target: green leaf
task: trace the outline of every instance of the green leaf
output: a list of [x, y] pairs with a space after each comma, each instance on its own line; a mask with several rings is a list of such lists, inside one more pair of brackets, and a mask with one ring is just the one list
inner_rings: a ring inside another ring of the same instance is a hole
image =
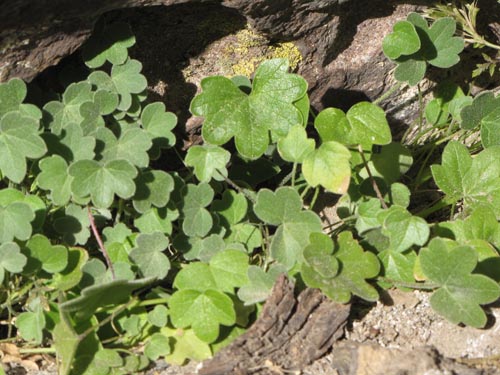
[[175, 134], [171, 131], [177, 125], [177, 117], [173, 113], [165, 111], [165, 104], [158, 102], [149, 104], [143, 109], [141, 116], [141, 121], [143, 128], [147, 131], [151, 138], [153, 143], [152, 147], [149, 152], [152, 159], [156, 159], [160, 156], [161, 150], [174, 146], [176, 142]]
[[34, 159], [42, 157], [47, 151], [46, 145], [38, 133], [39, 126], [38, 121], [33, 118], [24, 116], [19, 112], [11, 112], [4, 115], [0, 120], [0, 153], [2, 156], [0, 159], [0, 170], [3, 176], [8, 178], [15, 183], [20, 183], [25, 177], [27, 170], [26, 159]]
[[74, 328], [69, 325], [65, 319], [61, 319], [55, 326], [52, 333], [54, 344], [59, 361], [59, 373], [62, 375], [69, 375], [74, 361], [74, 358], [81, 340], [80, 336], [75, 332]]
[[[395, 77], [398, 81], [407, 82], [412, 86], [417, 84], [424, 77], [426, 69], [428, 63], [434, 66], [442, 68], [448, 68], [458, 63], [459, 59], [458, 54], [464, 49], [464, 41], [462, 38], [453, 36], [456, 29], [456, 21], [449, 17], [442, 17], [435, 21], [429, 29], [429, 27], [426, 20], [420, 15], [416, 13], [412, 13], [406, 18], [414, 27], [419, 37], [421, 46], [415, 53], [408, 55], [401, 55], [396, 61], [398, 65], [395, 71]], [[389, 54], [394, 51], [389, 50]]]
[[0, 118], [7, 113], [13, 111], [17, 111], [19, 107], [26, 97], [27, 91], [26, 85], [23, 80], [18, 78], [14, 78], [6, 82], [0, 84]]
[[129, 238], [132, 234], [132, 231], [123, 223], [119, 223], [112, 227], [107, 227], [103, 229], [102, 234], [105, 246], [112, 243], [123, 243], [129, 240]]
[[90, 68], [99, 68], [107, 61], [115, 65], [124, 64], [128, 57], [128, 48], [135, 44], [135, 38], [128, 24], [123, 22], [118, 22], [110, 25], [98, 24], [91, 37], [84, 46], [82, 51], [85, 64]]
[[90, 196], [95, 206], [99, 208], [108, 208], [113, 202], [115, 194], [120, 197], [126, 199], [131, 198], [135, 192], [135, 185], [133, 180], [137, 173], [137, 169], [129, 162], [125, 160], [114, 160], [101, 164], [93, 160], [81, 160], [72, 164], [69, 168], [69, 174], [74, 178], [71, 187], [73, 193], [82, 198]]
[[302, 211], [302, 202], [299, 195], [293, 188], [287, 187], [282, 187], [273, 192], [267, 189], [261, 189], [258, 193], [256, 203], [254, 207], [254, 212], [260, 219], [267, 223], [278, 227], [272, 239], [270, 247], [271, 255], [273, 258], [290, 269], [298, 262], [303, 261], [302, 253], [304, 248], [308, 245], [310, 232], [321, 232], [321, 223], [319, 218], [313, 211]]
[[349, 162], [351, 155], [348, 149], [341, 144], [334, 141], [329, 141], [321, 144], [319, 148], [308, 154], [303, 161], [302, 170], [307, 183], [313, 187], [320, 185], [332, 192], [338, 194], [345, 194], [349, 186], [351, 174], [351, 168]]
[[205, 238], [193, 237], [188, 237], [181, 235], [176, 237], [174, 241], [174, 246], [183, 253], [184, 259], [189, 260], [198, 259], [204, 262], [208, 262], [213, 255], [225, 249], [226, 245], [221, 235], [217, 234], [213, 234]]
[[4, 188], [0, 190], [0, 205], [5, 207], [12, 203], [16, 202], [21, 203], [25, 203], [30, 206], [36, 217], [31, 222], [32, 227], [34, 232], [40, 230], [44, 223], [47, 211], [47, 208], [43, 200], [37, 196], [23, 193], [22, 191], [14, 188]]
[[167, 238], [161, 232], [156, 232], [151, 234], [141, 234], [136, 238], [137, 247], [132, 249], [129, 255], [132, 260], [138, 265], [140, 272], [143, 277], [151, 277], [159, 279], [165, 278], [170, 268], [170, 262], [167, 256], [162, 252], [167, 248], [169, 243]]
[[482, 151], [472, 159], [466, 147], [458, 142], [453, 141], [448, 143], [443, 152], [442, 161], [442, 165], [432, 165], [431, 170], [436, 183], [443, 192], [448, 195], [450, 199], [457, 201], [463, 198], [466, 209], [471, 209], [478, 205], [489, 205], [494, 211], [498, 218], [500, 215], [500, 165], [498, 161], [500, 157], [500, 146], [493, 146]]
[[431, 169], [433, 177], [440, 189], [452, 199], [458, 200], [463, 195], [462, 186], [466, 176], [471, 168], [472, 164], [472, 160], [466, 147], [460, 143], [455, 141], [451, 141], [446, 146], [442, 154], [442, 160], [441, 165], [432, 165]]
[[370, 230], [380, 227], [380, 223], [378, 219], [379, 214], [382, 210], [380, 200], [376, 198], [370, 198], [366, 201], [363, 201], [358, 204], [356, 224], [355, 225], [357, 232], [361, 235]]
[[83, 289], [78, 297], [62, 303], [59, 309], [64, 313], [75, 313], [76, 318], [80, 320], [85, 320], [92, 316], [97, 308], [110, 305], [117, 305], [126, 302], [130, 297], [132, 292], [149, 284], [155, 279], [153, 278], [139, 279], [131, 281], [125, 280], [117, 280], [104, 284], [90, 286]]
[[500, 105], [495, 110], [491, 112], [481, 120], [481, 141], [484, 148], [486, 148], [497, 145], [500, 145]]
[[102, 349], [95, 353], [93, 364], [97, 367], [101, 369], [107, 369], [115, 367], [122, 367], [124, 363], [123, 364], [123, 359], [120, 355], [116, 350], [108, 349]]
[[32, 231], [31, 221], [36, 217], [32, 209], [27, 203], [21, 202], [14, 202], [4, 206], [0, 206], [0, 244], [11, 241], [15, 238], [21, 240], [26, 240], [30, 238]]
[[148, 321], [155, 326], [160, 328], [166, 326], [166, 325], [168, 321], [168, 309], [163, 305], [156, 305], [153, 310], [149, 311], [148, 314]]
[[208, 344], [198, 338], [192, 329], [175, 329], [164, 327], [161, 331], [167, 336], [171, 338], [173, 348], [171, 354], [165, 356], [165, 361], [172, 364], [181, 365], [187, 360], [201, 361], [212, 356], [212, 352]]
[[27, 259], [25, 255], [21, 254], [20, 249], [17, 243], [11, 242], [5, 242], [0, 245], [0, 283], [3, 283], [5, 274], [5, 270], [12, 273], [20, 273], [23, 269], [27, 262]]
[[199, 262], [191, 263], [179, 271], [175, 278], [174, 285], [178, 290], [195, 290], [200, 292], [204, 292], [208, 290], [219, 290], [223, 292], [234, 293], [234, 288], [239, 287], [247, 283], [248, 255], [238, 250], [225, 250], [215, 254], [209, 261], [209, 264]]
[[70, 248], [68, 251], [68, 262], [66, 268], [62, 271], [53, 275], [51, 286], [61, 291], [65, 291], [70, 289], [77, 285], [80, 281], [83, 275], [82, 269], [84, 265], [88, 259], [88, 255], [86, 251], [81, 248]]
[[189, 148], [185, 160], [186, 165], [189, 166], [194, 167], [194, 173], [200, 182], [209, 182], [212, 178], [218, 181], [223, 181], [227, 175], [227, 171], [226, 167], [231, 157], [230, 153], [226, 150], [220, 147], [213, 145], [204, 145], [200, 146], [196, 145]]
[[217, 253], [209, 260], [210, 269], [220, 290], [233, 292], [235, 287], [240, 287], [244, 285], [248, 282], [247, 274], [249, 259], [247, 254], [237, 250], [227, 250]]
[[305, 263], [302, 264], [301, 269], [301, 275], [305, 284], [311, 287], [321, 287], [322, 283], [326, 279], [330, 279], [336, 276], [339, 270], [339, 261], [332, 255], [333, 247], [333, 242], [330, 237], [322, 233], [312, 233], [310, 236], [310, 244], [305, 248], [304, 253]]
[[96, 71], [90, 74], [88, 78], [88, 81], [99, 89], [115, 92], [120, 95], [120, 103], [118, 108], [123, 111], [127, 111], [132, 106], [132, 94], [138, 94], [144, 91], [147, 86], [147, 79], [140, 73], [142, 69], [142, 65], [138, 60], [128, 59], [123, 65], [113, 65], [110, 75], [102, 71]]
[[63, 235], [63, 239], [67, 244], [72, 245], [78, 244], [83, 245], [85, 244], [90, 236], [90, 223], [87, 209], [74, 204], [70, 204], [65, 207], [65, 212], [64, 216], [59, 217], [54, 220], [54, 227], [57, 232]]
[[24, 312], [17, 316], [15, 324], [21, 336], [24, 340], [29, 341], [36, 345], [40, 345], [43, 340], [43, 331], [47, 322], [41, 306], [34, 311]]
[[[306, 95], [307, 82], [300, 76], [288, 73], [288, 62], [284, 59], [273, 59], [263, 62], [256, 71], [251, 92], [248, 96], [242, 91], [229, 79], [221, 76], [209, 77], [201, 81], [202, 93], [195, 97], [191, 103], [190, 110], [194, 115], [206, 117], [202, 130], [203, 137], [209, 144], [222, 145], [234, 137], [238, 152], [247, 159], [257, 159], [264, 153], [269, 143], [269, 130], [275, 138], [284, 137], [292, 126], [303, 122], [302, 113], [292, 104]], [[281, 119], [277, 123], [276, 118]]]
[[336, 301], [343, 303], [347, 303], [351, 298], [351, 293], [369, 301], [376, 301], [378, 298], [378, 291], [364, 279], [375, 278], [379, 274], [380, 268], [380, 264], [376, 256], [370, 252], [364, 252], [356, 240], [353, 239], [351, 232], [341, 232], [337, 238], [334, 254], [339, 263], [339, 274], [332, 278], [323, 279], [320, 288], [327, 296]]
[[221, 217], [223, 221], [223, 224], [227, 226], [228, 228], [238, 223], [246, 216], [248, 208], [248, 202], [246, 198], [242, 193], [238, 193], [233, 190], [225, 190], [222, 195], [222, 200], [215, 200], [212, 202], [211, 209], [217, 212]]
[[69, 123], [61, 133], [61, 137], [60, 141], [62, 146], [67, 146], [59, 148], [57, 153], [64, 157], [67, 162], [71, 162], [84, 159], [94, 159], [94, 149], [96, 144], [96, 140], [94, 136], [85, 136], [82, 127], [74, 123]]
[[401, 183], [393, 183], [390, 188], [390, 203], [404, 208], [408, 207], [410, 203], [410, 197], [411, 193], [408, 187]]
[[246, 223], [239, 223], [231, 226], [227, 233], [225, 238], [225, 242], [229, 244], [234, 243], [238, 243], [243, 244], [247, 251], [248, 252], [252, 252], [252, 250], [261, 246], [262, 246], [263, 240], [261, 230], [258, 226], [252, 224]]
[[116, 110], [119, 103], [119, 99], [118, 95], [114, 92], [109, 91], [105, 90], [97, 90], [93, 95], [93, 102], [99, 109], [99, 115], [108, 115], [112, 113]]
[[407, 21], [398, 21], [393, 27], [393, 32], [389, 34], [384, 38], [382, 46], [384, 54], [391, 59], [396, 59], [402, 55], [410, 55], [418, 51], [421, 46], [420, 40], [413, 24]]
[[250, 305], [264, 301], [270, 295], [275, 282], [279, 275], [288, 272], [284, 266], [277, 264], [275, 264], [270, 266], [267, 272], [258, 266], [252, 265], [248, 267], [247, 275], [249, 282], [239, 289], [237, 294], [240, 299], [245, 302], [245, 305]]
[[232, 326], [236, 320], [236, 316], [232, 300], [225, 294], [215, 290], [207, 290], [203, 292], [186, 289], [175, 292], [171, 297], [169, 301], [170, 313], [171, 320], [174, 326], [178, 328], [182, 328], [191, 327], [198, 338], [208, 343], [214, 342], [219, 335], [219, 325]]
[[464, 129], [474, 129], [480, 126], [482, 120], [495, 111], [500, 105], [500, 96], [496, 98], [493, 92], [488, 91], [484, 91], [475, 97], [471, 105], [469, 105], [463, 108], [460, 113], [462, 119], [461, 126]]
[[303, 126], [299, 124], [296, 125], [292, 126], [286, 137], [280, 139], [277, 145], [279, 153], [283, 160], [295, 163], [302, 163], [305, 157], [315, 149], [315, 140], [307, 138], [307, 134]]
[[[29, 262], [25, 270], [26, 272], [29, 267], [31, 272], [41, 269], [51, 274], [63, 271], [68, 266], [68, 250], [65, 246], [59, 245], [52, 246], [48, 238], [40, 234], [36, 234], [29, 239], [25, 246]], [[35, 263], [30, 267], [30, 263]]]
[[[447, 124], [451, 113], [450, 107], [455, 111], [454, 105], [455, 107], [459, 101], [463, 101], [465, 96], [459, 85], [449, 81], [443, 81], [437, 85], [437, 86], [434, 90], [434, 98], [425, 106], [425, 115], [428, 122], [434, 125], [439, 125], [439, 126]], [[456, 112], [454, 116], [456, 118]]]
[[462, 38], [453, 36], [456, 30], [456, 21], [450, 17], [443, 17], [435, 21], [429, 29], [427, 33], [436, 51], [436, 56], [429, 59], [428, 62], [432, 65], [441, 68], [449, 68], [458, 63], [460, 59], [458, 55], [464, 48], [464, 41]]
[[169, 201], [171, 192], [174, 190], [174, 181], [171, 175], [161, 170], [141, 170], [135, 180], [136, 190], [135, 194], [133, 197], [133, 205], [136, 210], [141, 213], [145, 213], [152, 205], [158, 208], [165, 207]]
[[321, 137], [323, 142], [336, 141], [346, 145], [353, 145], [358, 144], [362, 145], [365, 150], [369, 150], [373, 144], [381, 145], [385, 145], [390, 143], [392, 139], [391, 132], [383, 110], [378, 106], [368, 102], [360, 102], [351, 107], [345, 115], [340, 109], [332, 108], [328, 108], [324, 110], [317, 116], [314, 124]]
[[433, 293], [430, 299], [430, 303], [434, 310], [449, 320], [453, 323], [463, 323], [477, 328], [484, 327], [487, 321], [486, 315], [479, 305], [490, 303], [500, 298], [500, 288], [496, 282], [483, 275], [471, 274], [477, 263], [477, 254], [468, 246], [453, 246], [449, 248], [441, 238], [434, 238], [427, 248], [422, 249], [419, 255], [421, 267], [424, 274], [429, 280], [438, 284], [440, 288]]
[[161, 333], [154, 333], [149, 339], [146, 343], [144, 349], [144, 354], [150, 359], [154, 361], [158, 360], [159, 357], [167, 355], [171, 353], [169, 337], [166, 336]]
[[[413, 163], [413, 159], [409, 150], [400, 143], [394, 142], [381, 147], [380, 152], [372, 153], [370, 161], [368, 162], [368, 166], [373, 176], [377, 176], [383, 178], [385, 182], [389, 185], [399, 180], [401, 176], [405, 174], [410, 168]], [[362, 178], [366, 179], [370, 178], [364, 167], [359, 174]]]
[[398, 59], [398, 64], [394, 72], [394, 76], [397, 81], [404, 82], [408, 82], [408, 85], [413, 86], [420, 82], [424, 78], [427, 66], [425, 61], [421, 60], [413, 59], [410, 57], [406, 57]]
[[212, 202], [214, 194], [213, 189], [206, 183], [200, 183], [199, 185], [189, 184], [186, 187], [183, 205], [181, 212], [183, 213], [184, 217], [182, 228], [185, 234], [189, 236], [196, 236], [203, 237], [209, 232], [213, 225], [213, 219], [206, 207]]
[[414, 268], [416, 257], [415, 252], [406, 253], [404, 254], [390, 249], [379, 252], [378, 256], [383, 266], [383, 273], [384, 277], [394, 281], [400, 281], [410, 283], [414, 283]]
[[413, 215], [404, 208], [397, 206], [393, 206], [389, 209], [381, 213], [383, 217], [382, 233], [390, 239], [391, 250], [398, 252], [402, 252], [408, 249], [413, 245], [423, 246], [428, 240], [430, 232], [427, 222], [422, 218]]
[[52, 155], [54, 156], [46, 157], [39, 162], [39, 166], [41, 171], [37, 177], [37, 182], [40, 188], [51, 191], [50, 198], [55, 205], [62, 206], [66, 205], [69, 201], [71, 197], [71, 184], [74, 178], [68, 174], [68, 166], [65, 160], [60, 155]]
[[83, 121], [84, 117], [81, 112], [81, 108], [83, 104], [92, 102], [92, 98], [91, 85], [86, 82], [80, 82], [76, 83], [73, 83], [68, 86], [62, 96], [62, 102], [56, 101], [52, 101], [46, 104], [43, 108], [48, 115], [44, 117], [45, 126], [49, 128], [53, 134], [61, 135], [62, 130], [72, 123], [80, 125]]
[[170, 203], [167, 207], [159, 208], [153, 207], [134, 220], [134, 225], [140, 232], [145, 233], [161, 232], [167, 235], [172, 234], [172, 222], [178, 218], [179, 214], [177, 209], [173, 207]]
[[152, 144], [151, 140], [145, 131], [139, 128], [129, 128], [122, 133], [118, 139], [116, 137], [110, 129], [106, 128], [101, 128], [97, 130], [96, 135], [97, 140], [102, 141], [105, 145], [104, 149], [102, 152], [102, 162], [108, 162], [114, 160], [126, 160], [138, 167], [147, 167], [149, 163], [149, 157], [147, 151], [151, 148]]

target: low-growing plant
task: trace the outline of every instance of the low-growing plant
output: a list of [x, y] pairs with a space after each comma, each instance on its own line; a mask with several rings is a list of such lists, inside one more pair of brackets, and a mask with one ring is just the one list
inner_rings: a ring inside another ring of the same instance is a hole
[[[414, 161], [409, 147], [394, 141], [383, 109], [372, 102], [359, 102], [346, 111], [327, 107], [310, 121], [306, 81], [289, 70], [285, 59], [267, 60], [260, 65], [252, 78], [216, 76], [205, 78], [189, 109], [194, 115], [203, 117], [203, 144], [190, 147], [183, 156], [175, 147], [176, 116], [161, 103], [147, 103], [146, 82], [140, 63], [127, 55], [135, 40], [128, 26], [120, 23], [99, 28], [82, 50], [89, 71], [87, 80], [69, 84], [59, 98], [38, 107], [25, 101], [28, 88], [19, 78], [0, 85], [0, 273], [2, 318], [9, 322], [8, 340], [14, 339], [13, 330], [30, 346], [48, 346], [57, 354], [61, 374], [134, 374], [161, 356], [171, 363], [205, 359], [242, 333], [255, 320], [277, 277], [284, 273], [310, 287], [319, 288], [331, 299], [347, 304], [354, 296], [376, 302], [381, 288], [398, 287], [432, 290], [431, 306], [451, 322], [483, 327], [488, 319], [482, 306], [499, 299], [500, 197], [500, 98], [489, 91], [470, 98], [455, 84], [442, 85], [424, 112], [432, 129], [448, 129], [457, 139], [445, 145], [441, 162], [430, 167], [423, 161], [417, 184], [409, 171]], [[424, 78], [428, 64], [445, 69], [457, 63], [465, 40], [455, 36], [455, 20], [442, 17], [430, 26], [419, 14], [411, 14], [384, 39], [383, 52], [397, 64], [395, 78], [414, 85]], [[323, 191], [338, 195], [339, 222], [328, 228], [313, 209]], [[421, 212], [415, 212], [415, 198], [422, 183], [441, 192], [439, 201]], [[480, 129], [481, 150], [473, 155], [460, 139]], [[448, 210], [449, 220], [425, 221], [431, 212]], [[178, 162], [179, 157], [183, 168], [172, 169]]]

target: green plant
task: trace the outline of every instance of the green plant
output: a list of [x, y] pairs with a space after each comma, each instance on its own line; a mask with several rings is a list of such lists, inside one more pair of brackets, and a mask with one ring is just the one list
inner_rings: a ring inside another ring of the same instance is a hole
[[[375, 104], [363, 101], [344, 111], [327, 107], [310, 123], [306, 80], [288, 72], [288, 61], [278, 58], [261, 63], [252, 81], [244, 78], [208, 77], [202, 81], [202, 92], [191, 101], [191, 113], [205, 117], [202, 131], [206, 144], [191, 147], [183, 157], [175, 148], [176, 117], [160, 103], [146, 104], [146, 83], [140, 63], [128, 57], [127, 49], [136, 42], [126, 24], [99, 28], [82, 52], [90, 71], [86, 80], [68, 85], [58, 100], [47, 102], [42, 109], [25, 102], [26, 85], [17, 78], [0, 85], [0, 170], [2, 178], [0, 194], [0, 312], [30, 346], [48, 345], [58, 356], [61, 374], [135, 374], [161, 355], [170, 363], [184, 363], [187, 359], [202, 360], [238, 336], [255, 320], [260, 304], [267, 298], [278, 275], [285, 273], [345, 304], [355, 295], [370, 301], [378, 300], [379, 288], [394, 286], [434, 290], [431, 302], [436, 311], [452, 321], [482, 328], [487, 320], [481, 305], [495, 301], [500, 295], [498, 266], [500, 241], [500, 156], [497, 97], [490, 93], [471, 98], [449, 84], [426, 110], [431, 127], [453, 129], [456, 123], [464, 135], [480, 126], [483, 150], [472, 157], [467, 147], [457, 141], [446, 144], [441, 164], [432, 165], [426, 181], [408, 173], [414, 160], [408, 146], [394, 142], [383, 110]], [[384, 43], [384, 52], [398, 64], [397, 78], [415, 85], [424, 76], [427, 64], [445, 68], [456, 63], [464, 41], [454, 36], [455, 22], [448, 18], [428, 26], [423, 17], [413, 14], [397, 25]], [[339, 195], [338, 211], [341, 221], [326, 231], [314, 209], [319, 193], [325, 190]], [[443, 194], [437, 203], [416, 214], [413, 202], [421, 184], [433, 177]], [[450, 221], [425, 221], [428, 214], [451, 207]], [[180, 158], [183, 168], [168, 171], [152, 168], [151, 161], [172, 166], [171, 158]], [[144, 353], [131, 356], [139, 343], [144, 343]]]

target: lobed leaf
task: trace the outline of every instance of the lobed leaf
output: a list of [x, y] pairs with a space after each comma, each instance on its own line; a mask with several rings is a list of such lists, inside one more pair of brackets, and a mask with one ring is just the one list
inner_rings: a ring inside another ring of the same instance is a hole
[[448, 246], [441, 238], [434, 238], [428, 247], [421, 250], [419, 255], [422, 272], [429, 280], [438, 284], [439, 288], [431, 295], [430, 303], [434, 310], [445, 317], [453, 323], [463, 323], [477, 328], [482, 327], [487, 323], [486, 315], [479, 305], [490, 303], [500, 298], [500, 287], [496, 282], [483, 275], [471, 274], [477, 263], [477, 255], [469, 246]]
[[256, 203], [254, 207], [254, 212], [260, 219], [269, 224], [278, 226], [270, 245], [271, 256], [280, 263], [284, 265], [289, 269], [293, 267], [296, 263], [302, 261], [302, 252], [309, 242], [309, 235], [313, 232], [321, 232], [321, 224], [318, 216], [313, 211], [301, 211], [302, 203], [299, 195], [293, 188], [287, 187], [280, 187], [274, 192], [267, 189], [262, 189], [258, 192]]
[[[265, 61], [260, 65], [255, 73], [252, 91], [248, 96], [230, 79], [220, 76], [205, 78], [201, 83], [202, 93], [194, 98], [189, 109], [194, 115], [206, 117], [202, 130], [203, 139], [212, 144], [222, 145], [234, 137], [237, 150], [243, 157], [254, 160], [260, 157], [265, 151], [269, 143], [269, 133], [271, 132], [274, 138], [284, 137], [292, 126], [303, 122], [302, 113], [292, 104], [304, 96], [308, 85], [302, 77], [288, 73], [288, 62], [284, 59], [274, 59]], [[281, 119], [277, 123], [276, 118]]]

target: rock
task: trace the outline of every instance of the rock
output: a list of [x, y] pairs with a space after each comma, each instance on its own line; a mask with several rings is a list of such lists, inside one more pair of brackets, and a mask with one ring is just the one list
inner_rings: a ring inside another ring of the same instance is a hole
[[487, 372], [480, 369], [472, 368], [448, 358], [444, 358], [437, 350], [431, 347], [424, 347], [411, 350], [394, 349], [386, 348], [372, 344], [362, 344], [346, 341], [335, 344], [332, 355], [333, 359], [332, 364], [337, 371], [339, 375], [396, 375], [400, 374], [411, 375], [434, 375], [445, 374], [476, 375], [485, 375], [492, 372]]

